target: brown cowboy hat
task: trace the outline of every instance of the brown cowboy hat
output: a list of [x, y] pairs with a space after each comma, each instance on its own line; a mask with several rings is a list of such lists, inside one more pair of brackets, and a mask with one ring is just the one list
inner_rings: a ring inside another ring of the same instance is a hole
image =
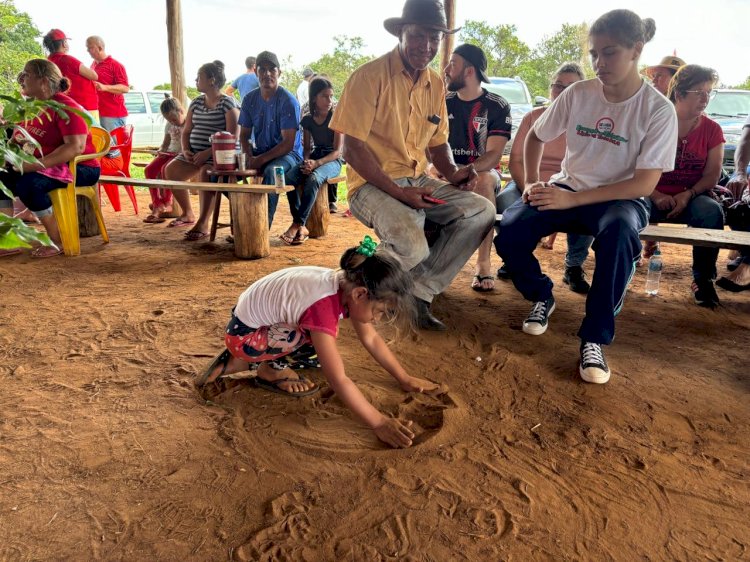
[[650, 77], [655, 70], [659, 68], [665, 68], [673, 71], [673, 74], [682, 66], [686, 64], [684, 60], [678, 57], [674, 56], [667, 56], [663, 57], [659, 64], [647, 67], [648, 68], [643, 69], [642, 73]]
[[407, 0], [403, 8], [402, 17], [389, 18], [384, 21], [384, 26], [387, 31], [393, 35], [399, 37], [402, 26], [412, 24], [421, 25], [426, 27], [435, 29], [447, 34], [452, 34], [457, 32], [462, 28], [448, 29], [443, 4], [440, 0]]

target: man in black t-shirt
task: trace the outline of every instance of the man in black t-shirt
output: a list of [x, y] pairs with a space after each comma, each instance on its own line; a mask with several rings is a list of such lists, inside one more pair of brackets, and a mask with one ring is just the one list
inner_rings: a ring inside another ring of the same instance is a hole
[[[494, 202], [496, 189], [499, 185], [500, 177], [495, 168], [499, 165], [506, 143], [510, 139], [512, 123], [509, 104], [505, 99], [480, 87], [482, 82], [489, 83], [486, 58], [481, 48], [468, 44], [462, 44], [454, 50], [445, 69], [445, 80], [448, 91], [446, 98], [449, 126], [449, 142], [456, 165], [466, 165], [472, 163], [478, 174], [478, 184], [475, 192]], [[491, 231], [479, 247], [475, 274], [471, 287], [477, 291], [490, 291], [494, 289], [494, 280], [490, 260], [493, 232]]]

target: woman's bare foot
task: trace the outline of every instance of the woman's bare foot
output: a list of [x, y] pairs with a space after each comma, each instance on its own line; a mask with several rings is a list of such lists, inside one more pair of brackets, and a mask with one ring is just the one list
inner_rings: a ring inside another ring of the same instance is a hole
[[724, 276], [725, 277], [734, 283], [738, 285], [746, 285], [750, 284], [750, 264], [742, 263], [733, 271]]
[[258, 368], [257, 377], [270, 383], [274, 383], [282, 379], [291, 379], [274, 385], [278, 389], [291, 394], [296, 393], [305, 392], [313, 389], [317, 386], [312, 381], [306, 380], [300, 380], [299, 376], [296, 372], [289, 368], [279, 370], [272, 368], [268, 362], [261, 362]]
[[557, 233], [553, 233], [543, 240], [541, 244], [542, 248], [549, 250], [552, 250], [554, 246], [555, 238], [556, 240]]

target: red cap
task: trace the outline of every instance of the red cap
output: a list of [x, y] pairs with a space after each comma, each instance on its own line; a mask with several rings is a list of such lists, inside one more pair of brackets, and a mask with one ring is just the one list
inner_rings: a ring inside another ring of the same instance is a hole
[[47, 35], [51, 39], [55, 41], [69, 39], [63, 31], [59, 29], [52, 29]]

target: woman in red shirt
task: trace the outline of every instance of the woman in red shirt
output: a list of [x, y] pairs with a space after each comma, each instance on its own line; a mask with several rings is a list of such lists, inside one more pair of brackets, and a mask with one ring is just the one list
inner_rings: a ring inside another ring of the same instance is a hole
[[[55, 246], [41, 246], [32, 251], [32, 257], [51, 257], [62, 253], [62, 242], [48, 193], [54, 189], [64, 188], [72, 179], [68, 163], [79, 154], [96, 152], [86, 122], [80, 115], [69, 111], [62, 117], [57, 111], [46, 110], [35, 117], [19, 124], [14, 131], [13, 140], [23, 147], [24, 151], [38, 159], [35, 163], [24, 162], [21, 170], [0, 167], [0, 180], [39, 218]], [[68, 96], [62, 93], [71, 85], [54, 63], [44, 59], [33, 59], [26, 64], [18, 79], [24, 96], [31, 99], [43, 101], [54, 101], [80, 111], [84, 109]], [[83, 186], [94, 185], [98, 180], [100, 173], [99, 163], [96, 159], [79, 163], [77, 170], [77, 184]], [[0, 211], [10, 214], [12, 210], [12, 201], [0, 192]], [[20, 252], [11, 250], [0, 254], [5, 255]]]
[[[668, 94], [675, 107], [678, 120], [678, 136], [674, 170], [662, 174], [655, 190], [650, 197], [650, 222], [674, 222], [694, 227], [724, 229], [724, 219], [722, 207], [709, 195], [720, 179], [725, 138], [719, 125], [703, 113], [709, 101], [712, 89], [719, 79], [715, 70], [697, 65], [687, 65], [680, 68], [670, 82]], [[720, 303], [712, 281], [716, 276], [716, 264], [719, 248], [693, 246], [693, 282], [691, 287], [695, 302], [701, 306], [712, 308]]]

